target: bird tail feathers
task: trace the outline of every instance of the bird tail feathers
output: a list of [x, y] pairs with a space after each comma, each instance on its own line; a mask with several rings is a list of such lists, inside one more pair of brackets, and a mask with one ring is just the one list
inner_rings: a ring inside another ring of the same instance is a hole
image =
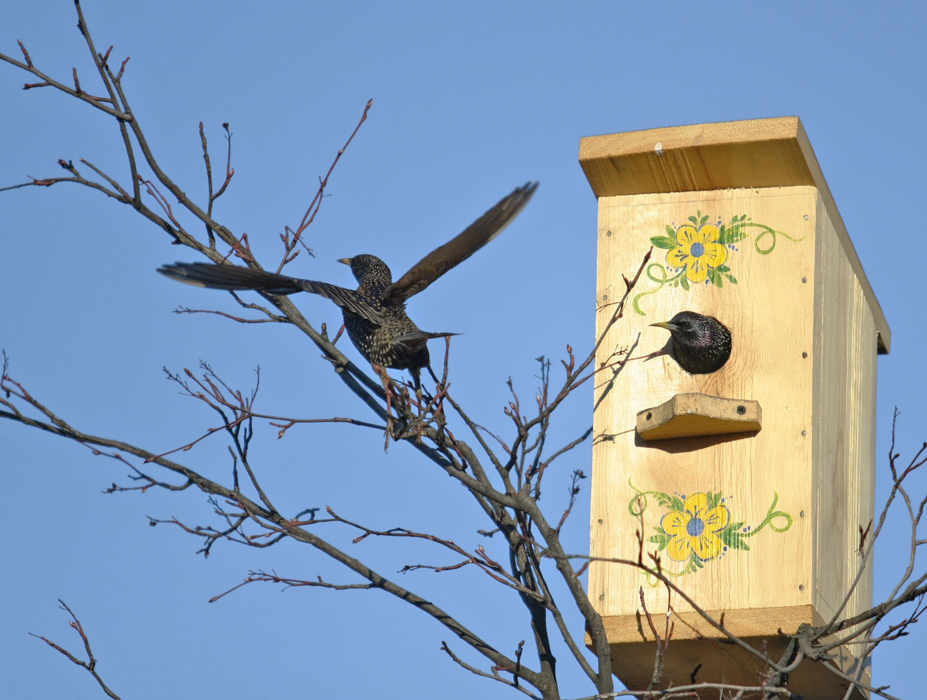
[[209, 263], [178, 263], [159, 267], [157, 271], [174, 280], [196, 286], [227, 290], [256, 290], [276, 294], [285, 295], [303, 291], [304, 287], [295, 279], [260, 270], [232, 265], [217, 265]]

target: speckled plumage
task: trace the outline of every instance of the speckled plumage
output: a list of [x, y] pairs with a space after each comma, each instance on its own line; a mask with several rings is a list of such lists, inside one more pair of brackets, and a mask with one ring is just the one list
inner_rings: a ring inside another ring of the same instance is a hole
[[674, 358], [682, 368], [692, 374], [705, 374], [717, 371], [726, 363], [730, 356], [732, 348], [732, 337], [728, 328], [715, 318], [690, 311], [683, 311], [675, 315], [670, 321], [652, 324], [670, 331]]
[[229, 290], [248, 289], [283, 295], [304, 291], [330, 299], [342, 309], [346, 330], [354, 345], [369, 362], [393, 369], [409, 369], [417, 385], [421, 369], [429, 367], [428, 339], [453, 335], [446, 332], [433, 333], [421, 331], [406, 314], [404, 302], [495, 238], [521, 211], [537, 189], [537, 183], [530, 183], [512, 192], [451, 241], [428, 254], [394, 284], [389, 266], [377, 257], [364, 254], [338, 261], [349, 265], [359, 285], [355, 291], [326, 283], [289, 277], [251, 268], [203, 263], [178, 263], [162, 266], [158, 271], [175, 280], [199, 286]]
[[429, 366], [430, 357], [427, 346], [427, 340], [454, 334], [450, 333], [432, 333], [421, 331], [408, 316], [402, 303], [394, 304], [384, 303], [383, 295], [392, 284], [391, 271], [383, 261], [372, 255], [365, 254], [338, 261], [349, 265], [359, 285], [355, 292], [356, 299], [383, 316], [381, 322], [373, 321], [369, 317], [343, 309], [343, 317], [349, 338], [365, 358], [371, 363], [395, 369], [409, 369], [417, 377], [420, 370]]

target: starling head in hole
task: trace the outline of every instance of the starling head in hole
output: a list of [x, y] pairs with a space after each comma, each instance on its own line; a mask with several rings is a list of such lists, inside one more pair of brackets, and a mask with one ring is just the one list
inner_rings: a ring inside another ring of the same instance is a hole
[[729, 359], [732, 347], [732, 337], [729, 329], [715, 318], [689, 311], [683, 311], [675, 315], [670, 321], [650, 324], [670, 331], [673, 351], [676, 360], [683, 369], [692, 374], [708, 374], [719, 370]]
[[286, 295], [302, 291], [328, 298], [341, 308], [347, 333], [354, 345], [369, 362], [384, 367], [409, 370], [418, 387], [421, 369], [429, 367], [428, 339], [455, 335], [447, 332], [433, 333], [420, 330], [406, 314], [405, 302], [495, 238], [517, 217], [535, 192], [538, 183], [529, 183], [512, 192], [456, 237], [428, 254], [394, 283], [389, 267], [377, 257], [367, 254], [338, 260], [350, 266], [359, 286], [353, 290], [322, 282], [289, 277], [255, 268], [228, 264], [180, 263], [162, 266], [158, 271], [175, 280], [198, 286], [228, 290], [256, 290], [273, 295]]

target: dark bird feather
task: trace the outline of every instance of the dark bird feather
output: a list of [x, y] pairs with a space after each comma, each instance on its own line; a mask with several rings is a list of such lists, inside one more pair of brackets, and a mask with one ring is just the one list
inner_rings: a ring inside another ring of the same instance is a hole
[[728, 328], [715, 318], [690, 311], [683, 311], [676, 314], [670, 321], [650, 324], [670, 331], [674, 358], [683, 369], [692, 374], [708, 374], [719, 370], [729, 359], [732, 348], [732, 335]]
[[159, 272], [178, 281], [198, 286], [228, 290], [256, 290], [275, 295], [286, 295], [302, 291], [312, 293], [331, 300], [342, 309], [346, 329], [354, 345], [369, 362], [389, 368], [410, 370], [418, 386], [421, 368], [429, 368], [430, 360], [427, 345], [429, 339], [454, 335], [448, 332], [431, 333], [420, 330], [406, 314], [405, 302], [495, 238], [516, 218], [534, 194], [539, 183], [529, 183], [512, 192], [456, 237], [428, 254], [395, 283], [387, 265], [377, 257], [367, 254], [338, 260], [350, 266], [359, 286], [353, 290], [322, 282], [301, 279], [229, 264], [217, 265], [206, 263], [177, 263], [160, 267]]

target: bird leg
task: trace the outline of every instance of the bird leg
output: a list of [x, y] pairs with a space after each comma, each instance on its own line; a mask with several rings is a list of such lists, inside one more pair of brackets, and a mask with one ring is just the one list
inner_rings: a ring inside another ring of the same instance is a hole
[[346, 327], [344, 323], [343, 323], [337, 333], [335, 337], [331, 342], [332, 345], [335, 345], [345, 330]]
[[372, 364], [373, 371], [380, 377], [386, 397], [386, 426], [384, 451], [387, 451], [390, 439], [393, 433], [393, 425], [392, 402], [393, 393], [390, 379], [383, 368], [380, 365]]
[[418, 418], [421, 419], [423, 414], [423, 391], [420, 381], [415, 388], [415, 392], [418, 409]]
[[421, 375], [419, 367], [408, 368], [413, 381], [413, 386], [419, 411], [419, 418], [421, 418], [422, 405], [423, 401], [423, 391], [421, 383]]
[[[394, 438], [402, 433], [405, 429], [404, 425], [395, 426], [397, 422], [403, 424], [408, 421], [403, 420], [402, 413], [408, 413], [408, 399], [404, 402], [401, 395], [396, 394], [394, 384], [394, 380], [389, 376], [384, 367], [371, 363], [371, 367], [380, 379], [386, 396], [386, 409], [387, 417], [386, 442], [385, 449], [388, 448], [390, 437]], [[396, 414], [394, 417], [392, 410], [394, 402], [396, 406]], [[403, 404], [405, 403], [407, 409], [403, 412]]]
[[392, 383], [391, 379], [382, 366], [371, 363], [371, 366], [375, 374], [380, 378], [386, 397], [386, 409], [388, 418], [391, 418], [392, 414], [392, 398], [393, 396]]
[[[431, 402], [434, 398], [428, 390], [421, 384], [421, 372], [420, 368], [410, 368], [409, 371], [413, 380], [413, 384], [419, 408], [419, 418], [422, 418], [422, 408], [426, 401]], [[441, 384], [430, 366], [426, 365], [427, 369], [436, 383], [436, 391], [440, 391]]]

